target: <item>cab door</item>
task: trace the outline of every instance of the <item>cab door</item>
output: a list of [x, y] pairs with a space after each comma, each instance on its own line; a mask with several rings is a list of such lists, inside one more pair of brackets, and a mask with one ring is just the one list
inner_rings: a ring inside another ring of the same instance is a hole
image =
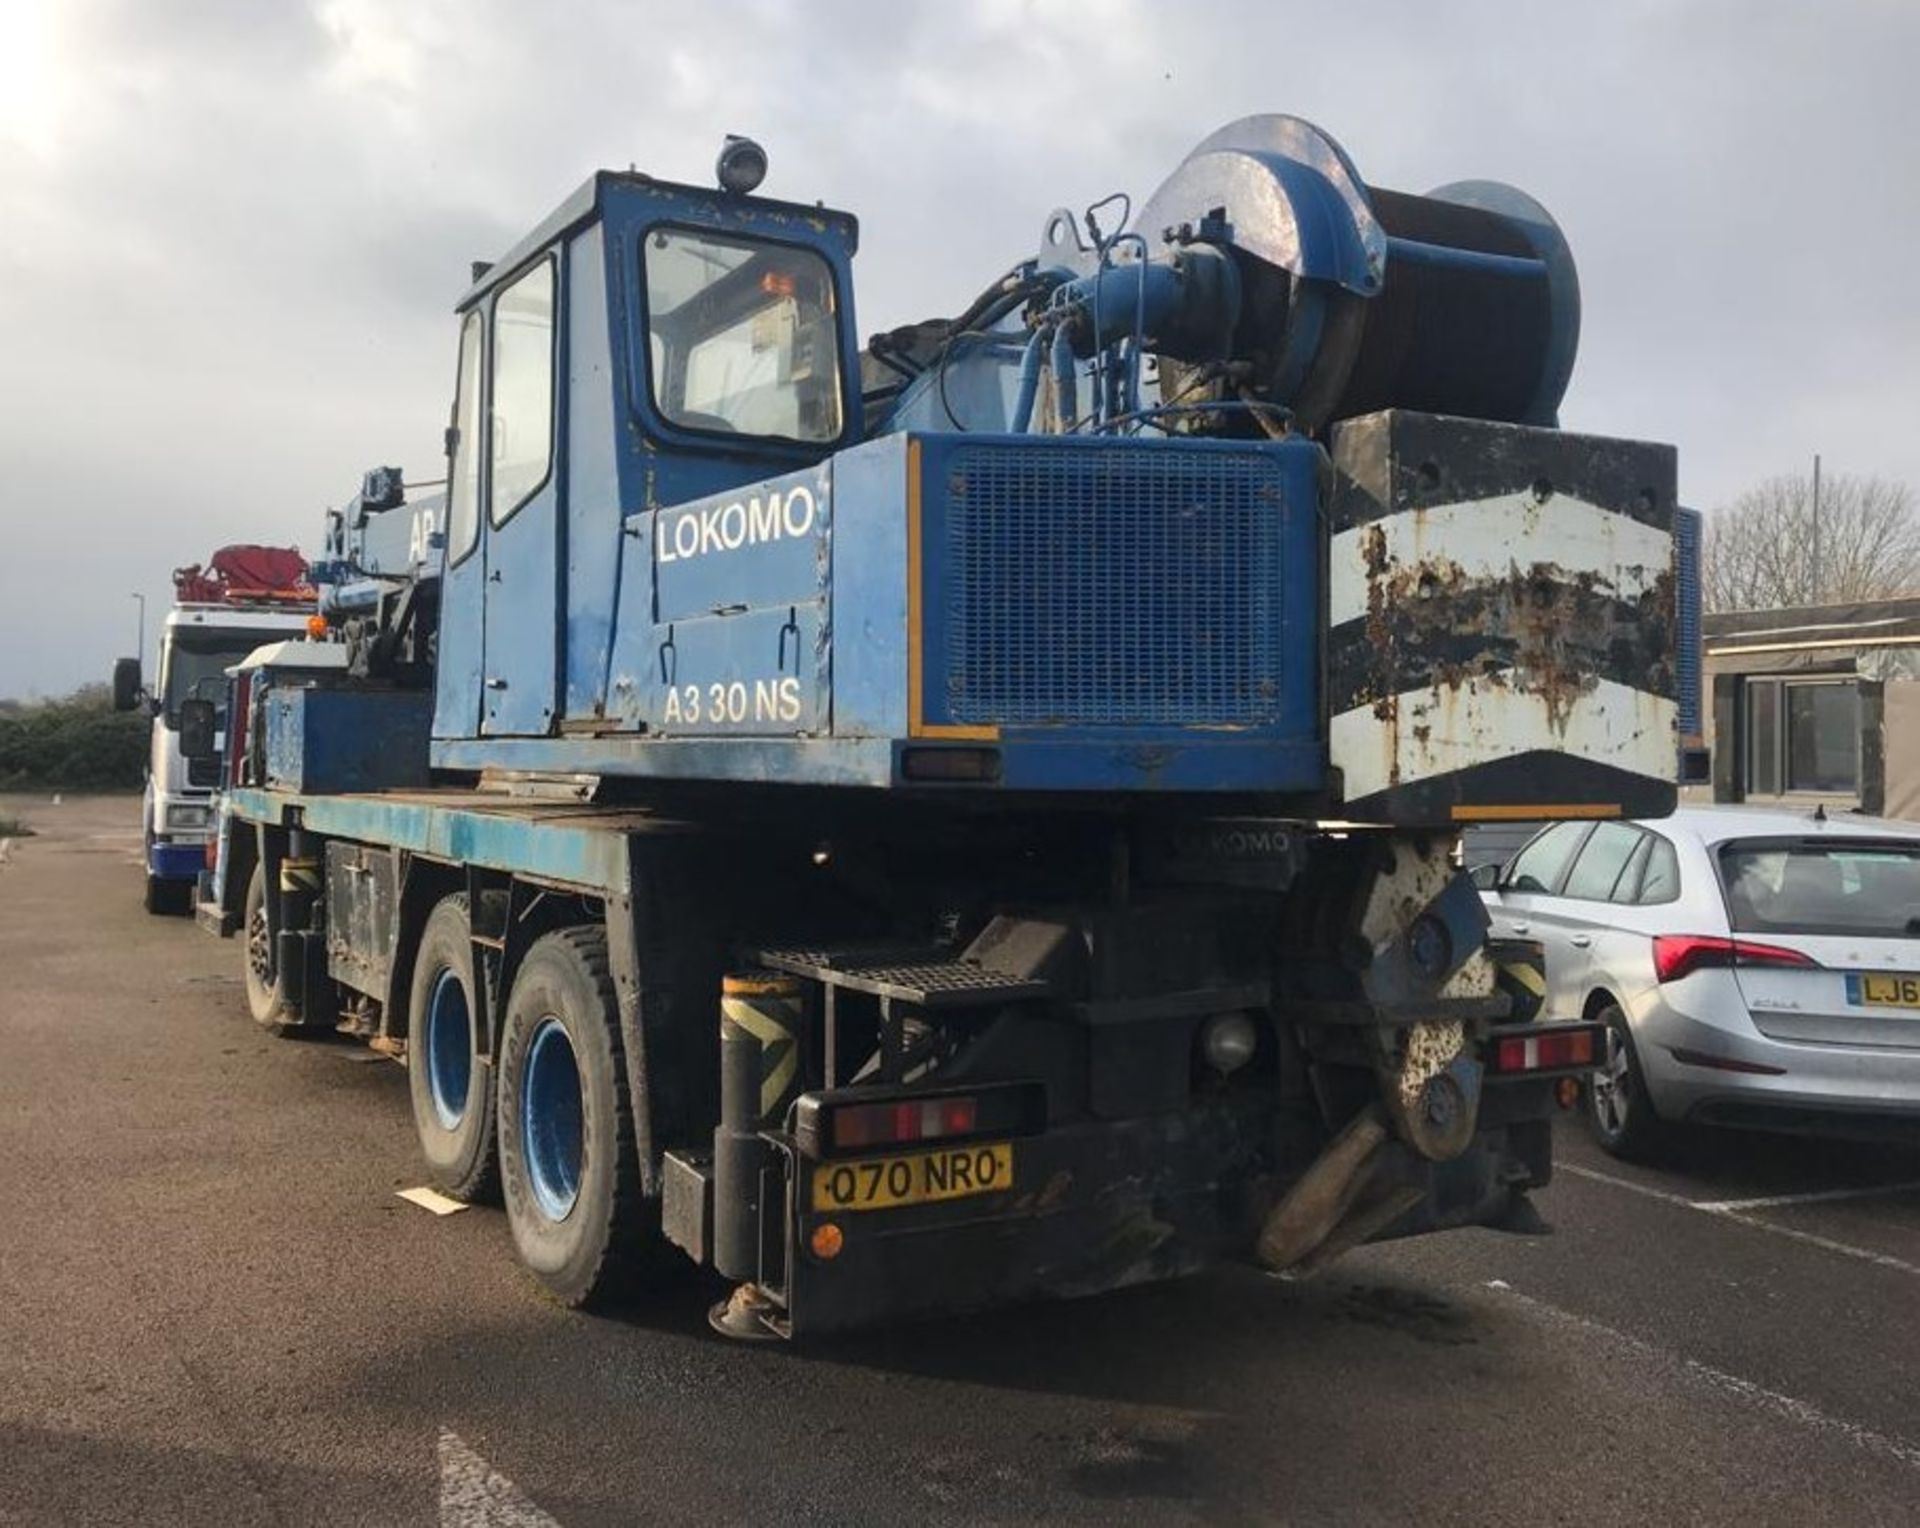
[[481, 711], [481, 654], [486, 583], [486, 551], [481, 533], [486, 435], [484, 427], [485, 361], [485, 313], [477, 308], [468, 310], [462, 318], [454, 410], [447, 438], [449, 447], [445, 563], [442, 577], [435, 685], [435, 707], [432, 734], [436, 739], [461, 740], [477, 736]]
[[496, 736], [547, 736], [552, 730], [557, 706], [563, 631], [559, 616], [559, 504], [561, 472], [556, 446], [559, 255], [551, 251], [495, 290], [490, 301], [491, 331], [488, 378], [484, 625], [481, 708], [481, 734]]

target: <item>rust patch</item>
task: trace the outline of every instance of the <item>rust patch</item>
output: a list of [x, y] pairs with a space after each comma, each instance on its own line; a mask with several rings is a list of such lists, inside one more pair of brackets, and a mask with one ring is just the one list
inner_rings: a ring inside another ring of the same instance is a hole
[[[1373, 711], [1383, 722], [1392, 721], [1389, 702], [1415, 671], [1430, 681], [1446, 712], [1448, 696], [1484, 682], [1542, 698], [1550, 727], [1564, 736], [1578, 702], [1596, 688], [1604, 671], [1639, 689], [1670, 695], [1674, 689], [1670, 643], [1674, 604], [1673, 579], [1664, 572], [1644, 594], [1624, 600], [1613, 581], [1594, 569], [1570, 569], [1549, 561], [1510, 564], [1504, 576], [1474, 578], [1455, 560], [1435, 554], [1416, 563], [1394, 564], [1371, 539], [1364, 546], [1368, 571], [1368, 633]], [[1414, 739], [1424, 748], [1434, 733], [1430, 724], [1415, 729]]]

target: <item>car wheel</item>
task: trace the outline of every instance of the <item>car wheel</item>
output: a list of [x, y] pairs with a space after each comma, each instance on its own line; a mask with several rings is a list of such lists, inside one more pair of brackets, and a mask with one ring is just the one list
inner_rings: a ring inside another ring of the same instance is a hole
[[1646, 1162], [1655, 1159], [1669, 1143], [1666, 1125], [1657, 1115], [1645, 1088], [1643, 1073], [1623, 1011], [1611, 1004], [1597, 1016], [1606, 1026], [1604, 1062], [1589, 1075], [1586, 1090], [1586, 1121], [1597, 1143], [1611, 1155], [1624, 1160]]

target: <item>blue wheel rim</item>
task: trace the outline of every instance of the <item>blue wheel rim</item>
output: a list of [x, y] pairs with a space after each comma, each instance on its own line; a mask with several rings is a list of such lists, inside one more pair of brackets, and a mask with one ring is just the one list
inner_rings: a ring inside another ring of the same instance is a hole
[[457, 975], [451, 969], [439, 972], [428, 1004], [425, 1044], [427, 1073], [432, 1103], [436, 1117], [444, 1129], [457, 1129], [467, 1112], [472, 1072], [472, 1021], [465, 990]]
[[528, 1047], [521, 1090], [520, 1131], [531, 1190], [538, 1207], [549, 1220], [565, 1219], [577, 1200], [584, 1152], [582, 1095], [577, 1060], [566, 1030], [556, 1018], [542, 1019]]

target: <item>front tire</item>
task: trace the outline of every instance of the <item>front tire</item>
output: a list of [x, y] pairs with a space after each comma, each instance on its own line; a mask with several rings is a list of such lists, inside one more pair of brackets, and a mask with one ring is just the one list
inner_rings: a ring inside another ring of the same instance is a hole
[[1585, 1091], [1585, 1116], [1590, 1133], [1603, 1150], [1621, 1160], [1648, 1163], [1658, 1160], [1671, 1144], [1670, 1128], [1656, 1114], [1644, 1082], [1644, 1075], [1623, 1010], [1611, 1004], [1597, 1016], [1607, 1027], [1606, 1050], [1602, 1065], [1590, 1074]]
[[612, 1293], [655, 1247], [658, 1229], [641, 1192], [633, 1113], [628, 1096], [617, 1006], [602, 929], [572, 928], [547, 934], [533, 944], [513, 981], [497, 1050], [500, 1078], [498, 1137], [501, 1180], [508, 1222], [520, 1260], [557, 1300], [576, 1308]]
[[149, 874], [145, 877], [143, 905], [146, 913], [163, 916], [179, 916], [189, 911], [189, 883], [169, 880]]
[[481, 1054], [476, 1017], [479, 1011], [467, 895], [460, 893], [445, 897], [433, 908], [423, 930], [413, 972], [409, 1008], [408, 1079], [417, 1136], [435, 1186], [451, 1197], [469, 1202], [490, 1197], [498, 1186], [495, 1141], [496, 1093], [492, 1071]]
[[262, 863], [255, 862], [249, 879], [242, 921], [242, 954], [247, 998], [251, 1017], [266, 1031], [282, 1038], [296, 1028], [297, 1018], [284, 1001], [273, 938], [266, 911], [265, 872]]

